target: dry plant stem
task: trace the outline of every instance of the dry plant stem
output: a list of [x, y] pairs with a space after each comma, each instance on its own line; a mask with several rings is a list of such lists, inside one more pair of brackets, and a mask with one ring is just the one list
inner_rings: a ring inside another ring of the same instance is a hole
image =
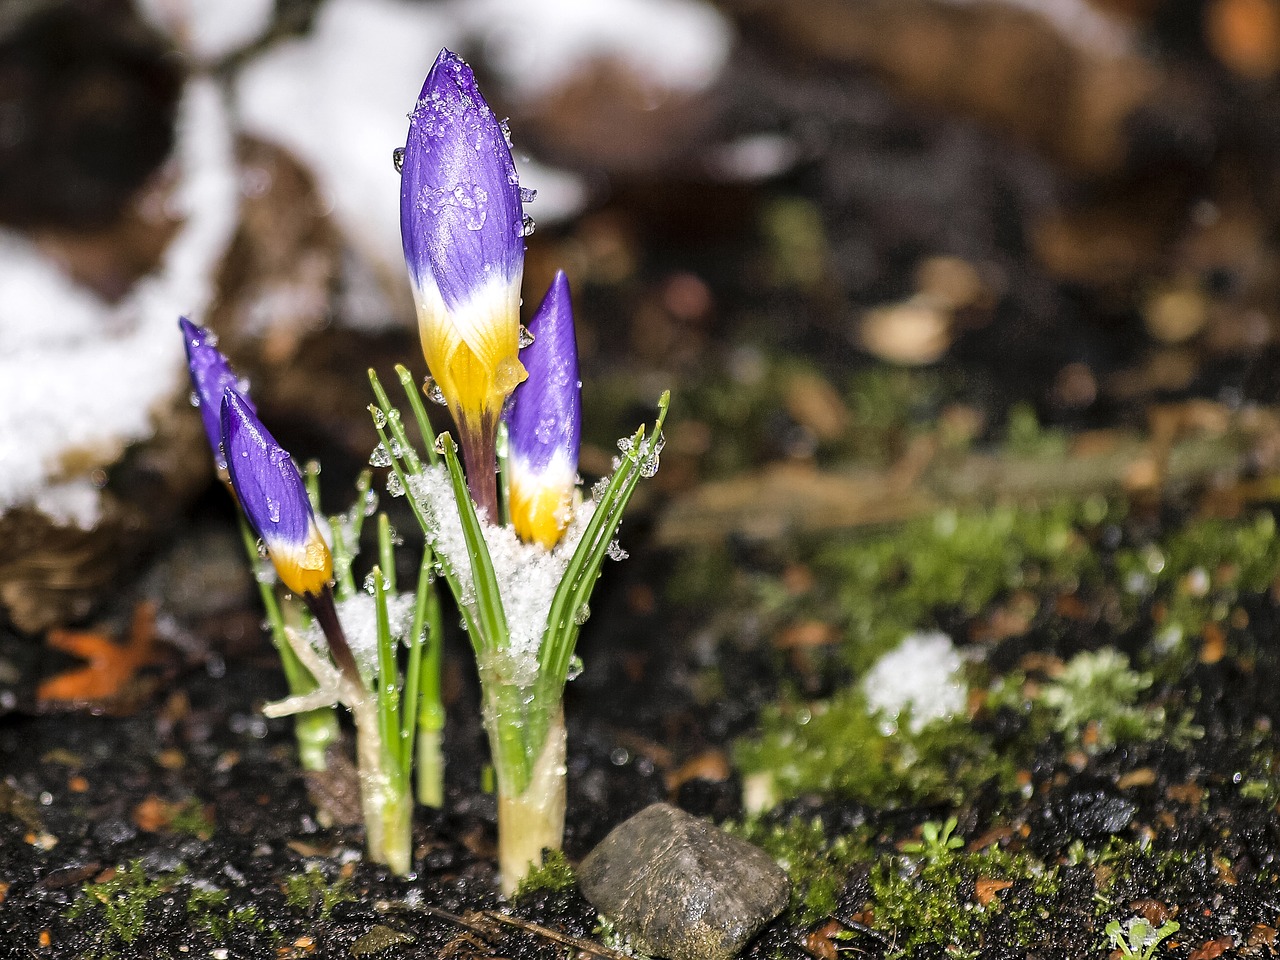
[[[565, 731], [562, 708], [557, 705], [540, 752], [534, 760], [529, 779], [523, 791], [515, 793], [500, 764], [497, 768], [498, 788], [498, 855], [502, 892], [508, 896], [514, 895], [520, 881], [529, 873], [531, 867], [543, 864], [543, 849], [559, 849], [563, 841], [566, 796]], [[495, 739], [494, 724], [490, 723], [491, 749], [495, 757], [500, 756]]]
[[459, 427], [460, 441], [468, 488], [480, 516], [495, 524], [499, 517], [497, 486], [496, 423], [493, 419], [486, 417], [478, 424], [474, 424], [459, 416]]
[[284, 716], [337, 702], [345, 704], [352, 713], [356, 728], [357, 763], [368, 853], [372, 859], [385, 864], [398, 875], [407, 875], [411, 865], [411, 831], [412, 801], [409, 792], [394, 789], [393, 771], [386, 769], [380, 736], [378, 704], [375, 694], [367, 689], [356, 673], [354, 677], [323, 659], [299, 633], [286, 629], [286, 636], [295, 653], [316, 679], [320, 688], [309, 694], [266, 705], [262, 711], [269, 717]]

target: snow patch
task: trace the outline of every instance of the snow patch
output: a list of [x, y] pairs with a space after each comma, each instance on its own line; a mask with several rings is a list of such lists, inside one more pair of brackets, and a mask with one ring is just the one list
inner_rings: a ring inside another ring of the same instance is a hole
[[[112, 306], [65, 276], [54, 264], [20, 235], [0, 230], [0, 511], [24, 502], [40, 506], [40, 492], [48, 483], [68, 479], [66, 463], [79, 453], [98, 465], [110, 464], [130, 444], [154, 434], [153, 412], [175, 395], [185, 377], [184, 351], [176, 324], [179, 314], [199, 316], [213, 299], [213, 274], [232, 236], [238, 217], [238, 192], [231, 133], [221, 96], [210, 80], [195, 79], [188, 84], [180, 107], [176, 145], [179, 179], [172, 200], [176, 214], [185, 222], [167, 248], [158, 271], [140, 280], [123, 300]], [[79, 489], [74, 510], [67, 510], [67, 492], [46, 501], [59, 511], [55, 518], [79, 525], [91, 516], [87, 488]]]
[[[556, 590], [594, 512], [596, 503], [589, 501], [577, 507], [573, 520], [559, 543], [551, 551], [520, 541], [512, 528], [481, 522], [498, 583], [509, 632], [509, 652], [516, 674], [511, 678], [518, 684], [531, 683], [537, 674], [539, 650]], [[423, 508], [433, 529], [429, 535], [434, 548], [452, 567], [462, 588], [464, 606], [475, 602], [474, 578], [449, 474], [443, 466], [425, 468], [420, 475], [409, 479], [410, 491]]]
[[135, 0], [135, 5], [142, 17], [153, 26], [173, 39], [175, 44], [198, 60], [212, 62], [219, 60], [245, 47], [262, 36], [270, 25], [275, 13], [275, 0], [237, 0], [233, 3], [226, 0]]
[[[247, 131], [288, 148], [309, 166], [351, 245], [386, 276], [403, 283], [404, 272], [400, 225], [400, 187], [391, 152], [405, 143], [410, 110], [437, 53], [444, 46], [455, 47], [466, 38], [453, 10], [404, 0], [330, 0], [321, 7], [310, 36], [283, 43], [249, 63], [236, 80], [237, 115]], [[579, 177], [522, 160], [516, 151], [523, 184], [538, 190], [538, 200], [527, 210], [538, 220], [551, 223], [579, 212], [585, 200], [585, 187]], [[387, 321], [386, 312], [366, 306], [357, 312], [365, 326]]]
[[734, 34], [727, 20], [711, 6], [698, 0], [549, 0], [532, 4], [525, 0], [459, 0], [454, 7], [460, 20], [483, 37], [489, 49], [487, 59], [501, 71], [504, 80], [518, 97], [531, 99], [555, 89], [594, 59], [607, 58], [622, 61], [638, 76], [659, 90], [697, 93], [709, 88], [717, 79], [727, 59]]
[[882, 656], [863, 679], [862, 686], [870, 711], [881, 715], [892, 733], [902, 710], [910, 708], [909, 730], [917, 734], [930, 722], [949, 719], [963, 712], [966, 706], [967, 687], [961, 676], [962, 661], [949, 636], [940, 632], [921, 632], [907, 635], [898, 647]]
[[[351, 596], [334, 602], [338, 618], [357, 665], [366, 680], [371, 680], [377, 673], [378, 648], [376, 602], [374, 596], [366, 592], [356, 592]], [[415, 598], [411, 592], [387, 595], [390, 633], [394, 639], [407, 643], [412, 626]], [[319, 625], [313, 621], [305, 637], [316, 650], [327, 651], [328, 644]]]
[[89, 479], [78, 479], [47, 486], [37, 492], [33, 501], [35, 508], [63, 528], [73, 527], [83, 530], [91, 530], [99, 521], [101, 510], [101, 498], [99, 488]]

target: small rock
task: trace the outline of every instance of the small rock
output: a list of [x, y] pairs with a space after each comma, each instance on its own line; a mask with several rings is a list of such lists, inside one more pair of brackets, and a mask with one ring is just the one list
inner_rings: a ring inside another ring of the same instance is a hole
[[615, 828], [583, 861], [578, 874], [583, 895], [641, 951], [672, 960], [727, 960], [736, 955], [758, 930], [780, 913], [788, 900], [790, 883], [786, 873], [760, 849], [666, 803], [653, 804]]

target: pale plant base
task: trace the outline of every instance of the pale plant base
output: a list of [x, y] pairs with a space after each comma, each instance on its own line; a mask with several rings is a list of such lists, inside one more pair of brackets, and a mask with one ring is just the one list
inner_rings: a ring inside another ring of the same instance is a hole
[[417, 790], [417, 799], [420, 804], [433, 808], [441, 808], [443, 804], [443, 778], [444, 764], [442, 750], [442, 731], [419, 727], [417, 735], [416, 764]]
[[498, 854], [502, 893], [511, 897], [532, 868], [542, 865], [544, 848], [559, 849], [563, 841], [566, 790], [565, 729], [562, 715], [558, 715], [551, 724], [541, 753], [535, 763], [528, 786], [519, 795], [512, 795], [504, 788], [502, 772], [498, 771], [499, 788], [498, 805]]
[[370, 858], [386, 865], [398, 876], [410, 873], [412, 852], [412, 797], [407, 783], [398, 788], [394, 782], [395, 771], [386, 768], [379, 729], [378, 704], [374, 695], [323, 658], [296, 631], [286, 628], [285, 635], [294, 651], [316, 680], [317, 689], [309, 693], [265, 705], [262, 712], [269, 717], [287, 716], [342, 702], [352, 712], [356, 728], [357, 764], [366, 834], [366, 843]]

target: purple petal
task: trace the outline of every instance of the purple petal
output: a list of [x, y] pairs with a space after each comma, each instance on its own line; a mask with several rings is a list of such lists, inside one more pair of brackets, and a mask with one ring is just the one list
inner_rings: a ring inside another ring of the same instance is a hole
[[515, 389], [507, 415], [512, 460], [520, 461], [522, 469], [534, 474], [540, 474], [558, 454], [563, 454], [571, 475], [577, 470], [581, 430], [581, 390], [569, 284], [563, 271], [558, 271], [548, 291], [528, 325], [534, 341], [520, 353], [520, 358], [528, 372], [528, 378]]
[[278, 552], [291, 553], [305, 549], [314, 527], [314, 517], [303, 480], [288, 453], [274, 439], [262, 424], [243, 396], [231, 387], [225, 389], [221, 409], [221, 427], [229, 474], [240, 505], [251, 525], [274, 556]]
[[434, 282], [448, 308], [465, 304], [477, 288], [490, 281], [519, 278], [523, 263], [523, 211], [518, 178], [504, 130], [477, 88], [474, 75], [466, 63], [446, 49], [441, 51], [428, 75], [410, 121], [402, 168], [401, 224], [404, 255], [416, 288]]
[[217, 465], [221, 469], [225, 469], [226, 463], [222, 450], [221, 406], [224, 392], [229, 388], [235, 390], [251, 413], [256, 413], [256, 408], [248, 397], [243, 385], [225, 357], [215, 346], [216, 339], [210, 331], [193, 323], [184, 317], [180, 317], [179, 324], [184, 336], [190, 376], [194, 392], [194, 401], [200, 412], [205, 431]]

